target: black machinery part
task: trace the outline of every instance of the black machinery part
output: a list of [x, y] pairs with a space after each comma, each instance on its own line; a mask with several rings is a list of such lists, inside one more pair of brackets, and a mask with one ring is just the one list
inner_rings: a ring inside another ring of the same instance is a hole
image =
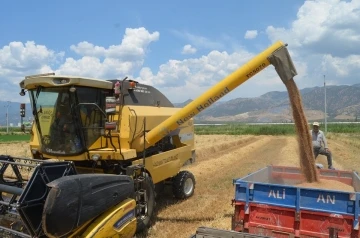
[[[46, 237], [42, 228], [42, 216], [45, 200], [50, 189], [47, 184], [59, 178], [76, 174], [76, 169], [72, 162], [48, 162], [41, 160], [22, 158], [0, 155], [0, 211], [3, 216], [10, 214], [21, 218], [22, 225], [26, 227], [25, 231], [19, 231], [0, 225], [0, 231], [11, 234], [16, 237]], [[28, 179], [23, 173], [33, 173]], [[6, 177], [10, 174], [11, 178]]]
[[48, 184], [51, 189], [46, 200], [42, 219], [44, 231], [48, 236], [62, 237], [67, 235], [90, 220], [95, 218], [112, 207], [126, 199], [134, 197], [134, 182], [130, 176], [122, 175], [100, 174], [83, 174], [66, 177], [63, 177]]

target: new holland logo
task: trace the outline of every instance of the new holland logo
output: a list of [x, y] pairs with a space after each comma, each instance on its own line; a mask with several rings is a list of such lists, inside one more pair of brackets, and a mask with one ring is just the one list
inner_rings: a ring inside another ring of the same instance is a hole
[[196, 107], [196, 111], [194, 111], [189, 114], [183, 118], [177, 121], [177, 125], [181, 125], [192, 118], [197, 114], [199, 113], [210, 106], [218, 100], [223, 97], [230, 92], [229, 88], [228, 87], [224, 87], [226, 88], [220, 93], [219, 94], [209, 98], [206, 102]]

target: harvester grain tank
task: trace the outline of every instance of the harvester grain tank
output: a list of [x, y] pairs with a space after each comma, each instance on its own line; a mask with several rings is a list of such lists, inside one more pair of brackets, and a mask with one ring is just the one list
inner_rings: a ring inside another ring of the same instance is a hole
[[297, 74], [285, 45], [280, 41], [275, 43], [183, 108], [177, 108], [159, 91], [153, 87], [126, 78], [122, 80], [104, 80], [74, 76], [68, 76], [51, 74], [27, 76], [20, 84], [22, 94], [29, 93], [34, 119], [31, 132], [30, 147], [33, 158], [16, 158], [9, 156], [1, 156], [0, 176], [10, 178], [0, 180], [2, 222], [10, 220], [9, 224], [1, 224], [1, 230], [25, 237], [104, 237], [104, 232], [111, 237], [115, 236], [130, 237], [148, 227], [154, 212], [156, 194], [164, 186], [172, 186], [174, 196], [179, 199], [191, 198], [195, 188], [195, 177], [188, 171], [182, 169], [184, 165], [195, 160], [193, 117], [264, 69], [272, 63], [282, 80], [288, 80]]

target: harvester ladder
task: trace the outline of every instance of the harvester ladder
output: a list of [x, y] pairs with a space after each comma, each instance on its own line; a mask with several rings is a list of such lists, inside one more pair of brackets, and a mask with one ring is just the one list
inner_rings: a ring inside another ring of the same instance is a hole
[[[148, 215], [148, 211], [147, 207], [148, 203], [146, 188], [147, 179], [145, 178], [148, 176], [145, 169], [145, 155], [146, 149], [144, 145], [143, 158], [143, 164], [137, 166], [139, 167], [138, 171], [135, 171], [134, 181], [135, 183], [135, 188], [137, 207], [137, 215], [141, 218], [145, 217]], [[145, 142], [146, 128], [146, 118], [144, 118], [143, 125], [144, 130], [143, 133], [144, 142]]]
[[146, 173], [144, 166], [140, 164], [141, 165], [132, 165], [128, 167], [127, 168], [127, 175], [132, 177], [134, 182], [134, 189], [136, 205], [136, 217], [140, 218], [144, 218], [148, 215], [147, 206], [146, 179], [147, 174]]
[[146, 183], [146, 172], [141, 169], [140, 170], [140, 171], [135, 173], [134, 181], [135, 183], [135, 192], [137, 207], [137, 212], [136, 212], [138, 217], [143, 217], [147, 216], [147, 202]]
[[[146, 217], [148, 214], [147, 204], [148, 198], [147, 200], [146, 185], [146, 176], [148, 176], [145, 169], [145, 155], [146, 150], [145, 146], [144, 146], [143, 157], [143, 164], [139, 166], [141, 168], [138, 174], [140, 175], [135, 178], [135, 190], [137, 198], [136, 200], [137, 202], [138, 213], [140, 217]], [[146, 118], [144, 118], [143, 125], [144, 130], [143, 132], [144, 144], [145, 145], [146, 125]]]

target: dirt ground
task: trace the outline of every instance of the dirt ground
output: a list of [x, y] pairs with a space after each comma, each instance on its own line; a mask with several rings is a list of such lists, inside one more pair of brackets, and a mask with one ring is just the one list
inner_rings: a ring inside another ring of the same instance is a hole
[[[147, 237], [188, 237], [196, 231], [197, 227], [202, 226], [206, 226], [224, 229], [231, 229], [231, 217], [234, 208], [230, 205], [234, 195], [234, 188], [232, 184], [232, 180], [241, 177], [265, 167], [271, 165], [299, 166], [298, 157], [298, 150], [295, 136], [224, 136], [212, 135], [201, 136], [197, 135], [196, 139], [198, 159], [196, 163], [185, 168], [195, 175], [197, 181], [195, 194], [192, 198], [185, 201], [178, 202], [173, 200], [170, 193], [166, 194], [158, 203], [159, 210], [157, 214], [157, 218], [155, 223], [150, 230]], [[357, 156], [360, 152], [360, 140], [345, 136], [329, 136], [328, 141], [329, 146], [333, 154], [333, 161], [334, 167], [338, 169], [351, 170], [359, 167], [360, 163]], [[327, 161], [325, 156], [319, 155], [316, 162], [322, 164], [327, 168]]]
[[[188, 237], [195, 232], [198, 226], [208, 226], [216, 228], [230, 229], [233, 210], [231, 203], [234, 194], [233, 179], [242, 177], [250, 173], [272, 164], [276, 165], [299, 166], [297, 145], [295, 136], [248, 136], [196, 135], [197, 153], [197, 162], [184, 168], [194, 174], [197, 182], [194, 196], [187, 200], [178, 202], [172, 199], [170, 191], [166, 191], [158, 201], [158, 208], [156, 221], [148, 232], [147, 237], [157, 237], [161, 238], [170, 237]], [[359, 168], [360, 162], [357, 156], [360, 152], [360, 138], [346, 135], [333, 135], [329, 134], [328, 139], [329, 146], [334, 155], [334, 167], [338, 169], [351, 170]], [[0, 154], [8, 154], [18, 156], [30, 156], [27, 143], [18, 143], [16, 144], [0, 144]], [[317, 162], [327, 166], [326, 157], [319, 155]]]

